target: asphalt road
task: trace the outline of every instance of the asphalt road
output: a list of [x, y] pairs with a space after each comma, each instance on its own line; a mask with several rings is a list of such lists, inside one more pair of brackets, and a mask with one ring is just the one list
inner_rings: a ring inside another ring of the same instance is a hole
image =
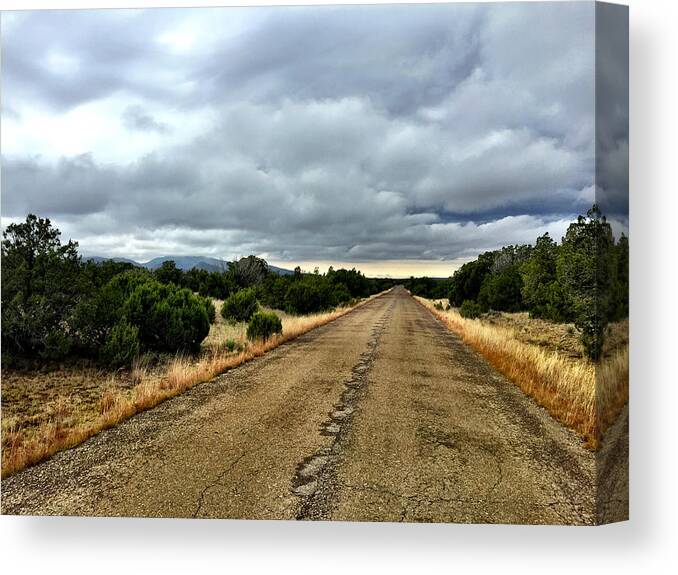
[[[627, 515], [627, 417], [623, 414], [597, 458], [578, 440], [438, 322], [402, 288], [396, 288], [339, 319], [99, 435], [32, 468], [2, 481], [2, 514], [20, 514], [334, 520], [592, 524], [598, 521], [622, 519]], [[605, 486], [605, 493], [596, 498], [596, 484]]]

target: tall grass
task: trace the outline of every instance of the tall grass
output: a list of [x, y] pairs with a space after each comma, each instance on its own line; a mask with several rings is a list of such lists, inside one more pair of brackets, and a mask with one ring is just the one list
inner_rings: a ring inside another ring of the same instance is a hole
[[[47, 416], [30, 435], [19, 427], [14, 419], [3, 421], [2, 430], [2, 478], [6, 477], [30, 465], [40, 462], [61, 450], [75, 446], [103, 430], [113, 426], [144, 410], [150, 409], [200, 383], [208, 381], [232, 368], [258, 357], [288, 341], [338, 318], [382, 294], [376, 294], [353, 306], [339, 308], [334, 311], [303, 316], [282, 315], [283, 333], [265, 341], [247, 342], [242, 337], [239, 351], [232, 352], [220, 341], [210, 342], [207, 353], [196, 361], [189, 357], [179, 356], [170, 361], [162, 378], [148, 378], [146, 366], [138, 360], [132, 365], [132, 379], [135, 384], [131, 389], [121, 389], [112, 384], [108, 385], [102, 390], [98, 403], [98, 413], [95, 418], [87, 421], [76, 421], [71, 416], [73, 410], [68, 398], [59, 397], [49, 409]], [[245, 332], [240, 326], [237, 333]]]
[[418, 296], [416, 299], [468, 344], [487, 358], [492, 365], [538, 403], [547, 409], [552, 416], [581, 435], [590, 448], [598, 448], [605, 430], [609, 427], [628, 400], [628, 346], [598, 364], [585, 360], [575, 360], [517, 340], [512, 330], [484, 324], [479, 320], [463, 318], [454, 308], [446, 311], [435, 308], [434, 303]]

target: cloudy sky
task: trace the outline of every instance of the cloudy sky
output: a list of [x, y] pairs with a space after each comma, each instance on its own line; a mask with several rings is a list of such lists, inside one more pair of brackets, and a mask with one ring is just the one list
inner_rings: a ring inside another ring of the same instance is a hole
[[[29, 211], [52, 219], [67, 237], [78, 241], [84, 255], [126, 256], [143, 261], [159, 255], [207, 255], [229, 259], [254, 253], [282, 267], [353, 264], [371, 274], [444, 276], [480, 252], [511, 243], [527, 243], [546, 231], [559, 240], [573, 217], [589, 208], [596, 194], [595, 23], [593, 3], [451, 5], [16, 12], [2, 14], [2, 224], [23, 219]], [[607, 113], [611, 136], [604, 145], [608, 177], [597, 179], [610, 189], [610, 211], [625, 214], [625, 159], [629, 151], [624, 102]], [[625, 82], [623, 63], [604, 83], [609, 87]]]

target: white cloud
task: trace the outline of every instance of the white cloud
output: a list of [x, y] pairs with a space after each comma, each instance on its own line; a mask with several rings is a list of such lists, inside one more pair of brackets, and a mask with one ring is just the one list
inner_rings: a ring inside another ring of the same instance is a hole
[[[526, 5], [359, 7], [123, 11], [32, 13], [3, 23], [3, 217], [20, 218], [30, 211], [54, 218], [88, 252], [144, 258], [169, 253], [229, 256], [259, 253], [281, 262], [312, 261], [401, 262], [415, 260], [453, 262], [508, 243], [531, 242], [546, 230], [559, 239], [569, 219], [590, 205], [594, 188], [593, 11], [587, 3]], [[605, 171], [613, 188], [624, 184], [625, 140], [611, 143]]]

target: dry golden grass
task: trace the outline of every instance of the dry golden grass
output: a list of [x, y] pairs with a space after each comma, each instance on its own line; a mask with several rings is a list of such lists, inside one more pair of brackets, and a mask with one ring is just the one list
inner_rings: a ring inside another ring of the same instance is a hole
[[[573, 323], [557, 323], [543, 319], [531, 318], [528, 312], [502, 312], [492, 311], [482, 315], [479, 319], [481, 323], [493, 327], [504, 328], [511, 331], [514, 338], [521, 342], [540, 347], [547, 351], [555, 351], [562, 355], [575, 359], [584, 359], [585, 355], [579, 334]], [[603, 349], [604, 357], [611, 357], [616, 353], [628, 346], [629, 340], [629, 327], [628, 318], [608, 325], [606, 332]], [[431, 300], [447, 308], [448, 300]]]
[[113, 386], [109, 386], [104, 388], [99, 399], [98, 408], [99, 406], [99, 415], [105, 415], [113, 410], [116, 406], [120, 398], [120, 394]]
[[133, 362], [131, 367], [130, 374], [132, 385], [137, 385], [141, 383], [146, 377], [148, 373], [148, 367], [146, 363], [143, 358], [136, 358]]
[[419, 301], [464, 341], [487, 358], [494, 367], [550, 412], [553, 417], [580, 434], [590, 448], [597, 448], [605, 431], [609, 427], [628, 400], [628, 345], [617, 350], [597, 365], [582, 358], [574, 359], [564, 354], [521, 341], [516, 336], [515, 330], [464, 318], [454, 309], [443, 311], [434, 308], [433, 302], [417, 297]]
[[[205, 342], [203, 354], [197, 359], [179, 356], [169, 361], [163, 373], [152, 372], [140, 361], [136, 361], [130, 370], [131, 386], [121, 385], [114, 374], [97, 387], [96, 400], [90, 392], [85, 404], [74, 394], [69, 396], [59, 395], [52, 401], [44, 403], [40, 412], [32, 416], [30, 425], [22, 425], [18, 417], [3, 410], [2, 429], [2, 478], [49, 457], [60, 450], [75, 446], [101, 431], [183, 392], [197, 384], [208, 381], [230, 369], [249, 361], [309, 331], [332, 321], [381, 294], [376, 294], [351, 307], [340, 308], [331, 312], [302, 316], [292, 316], [278, 312], [283, 323], [283, 333], [266, 341], [246, 342], [244, 324], [232, 326], [222, 321], [216, 322]], [[229, 351], [225, 344], [230, 339], [239, 344], [235, 351]]]
[[223, 304], [223, 300], [213, 300], [216, 311], [215, 321], [210, 328], [210, 331], [207, 337], [203, 342], [202, 347], [206, 352], [211, 353], [223, 350], [229, 340], [241, 344], [246, 342], [246, 323], [241, 323], [231, 324], [223, 319], [220, 312]]
[[601, 436], [610, 427], [629, 400], [629, 349], [627, 345], [602, 361], [596, 370], [596, 392], [598, 427]]

